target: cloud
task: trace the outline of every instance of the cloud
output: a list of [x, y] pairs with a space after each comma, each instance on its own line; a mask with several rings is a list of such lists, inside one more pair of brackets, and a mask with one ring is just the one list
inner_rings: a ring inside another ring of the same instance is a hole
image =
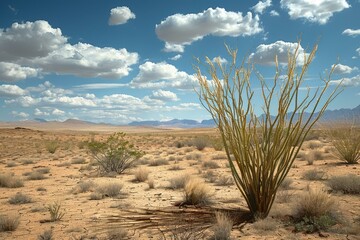
[[[335, 67], [334, 72], [332, 73], [337, 74], [349, 74], [353, 72], [358, 70], [357, 66], [352, 68], [346, 65], [338, 64]], [[334, 63], [331, 67], [332, 68], [334, 67]]]
[[0, 62], [0, 81], [8, 82], [12, 82], [16, 81], [23, 80], [30, 77], [36, 77], [39, 73], [40, 70], [29, 67], [23, 67], [17, 64], [6, 62]]
[[22, 23], [15, 23], [9, 28], [4, 30], [0, 29], [0, 81], [17, 81], [32, 77], [38, 76], [43, 73], [68, 74], [83, 77], [95, 77], [113, 79], [118, 79], [128, 75], [131, 70], [130, 66], [138, 63], [139, 57], [137, 53], [132, 53], [123, 48], [119, 49], [108, 47], [97, 47], [90, 44], [80, 42], [73, 45], [69, 43], [67, 38], [63, 36], [60, 28], [52, 28], [48, 22], [40, 20], [39, 21]]
[[270, 11], [270, 16], [279, 16], [279, 13], [277, 11], [273, 10]]
[[128, 84], [114, 83], [96, 83], [92, 84], [84, 84], [75, 86], [74, 88], [78, 90], [83, 90], [100, 89], [110, 89], [122, 87], [128, 86]]
[[214, 57], [212, 60], [212, 62], [216, 63], [217, 62], [221, 62], [219, 63], [224, 64], [228, 63], [227, 59], [219, 57]]
[[[283, 65], [288, 63], [288, 51], [292, 54], [294, 54], [296, 49], [298, 45], [298, 43], [294, 43], [281, 41], [276, 41], [275, 43], [267, 44], [269, 45], [263, 44], [259, 45], [256, 49], [255, 53], [251, 53], [250, 58], [250, 59], [256, 63], [264, 65], [274, 65], [275, 63], [275, 56], [277, 56], [278, 62], [278, 63]], [[302, 49], [301, 44], [298, 49], [298, 52], [299, 56], [297, 59], [297, 64], [300, 65], [304, 64], [304, 57], [303, 59], [304, 54], [308, 55], [308, 53], [305, 53], [303, 47]]]
[[360, 57], [360, 48], [357, 48], [356, 51]]
[[20, 118], [24, 118], [25, 119], [29, 117], [29, 114], [28, 114], [24, 112], [22, 112], [12, 111], [11, 114], [15, 117]]
[[16, 85], [10, 85], [2, 84], [4, 85], [0, 85], [0, 97], [4, 97], [9, 98], [22, 96], [26, 94], [27, 92], [21, 88]]
[[116, 49], [107, 47], [103, 48], [96, 47], [92, 45], [84, 43], [79, 43], [74, 45], [66, 44], [60, 49], [52, 53], [46, 57], [38, 60], [35, 62], [47, 72], [54, 72], [58, 74], [70, 74], [82, 77], [99, 77], [113, 79], [121, 78], [128, 75], [131, 70], [130, 65], [136, 64], [138, 61], [138, 53], [130, 53], [125, 49], [116, 50]]
[[159, 24], [156, 25], [155, 31], [159, 39], [165, 41], [165, 46], [164, 50], [170, 52], [184, 52], [184, 45], [189, 45], [193, 42], [199, 40], [208, 35], [219, 36], [230, 36], [234, 37], [255, 35], [263, 30], [260, 25], [260, 21], [257, 15], [253, 17], [252, 13], [250, 12], [243, 16], [242, 12], [237, 12], [227, 11], [222, 8], [210, 8], [200, 13], [194, 14], [176, 14], [169, 16]]
[[7, 104], [17, 104], [23, 107], [28, 107], [33, 106], [39, 103], [41, 101], [38, 99], [36, 99], [30, 96], [21, 96], [15, 99], [7, 100], [5, 100], [6, 105]]
[[176, 94], [170, 91], [160, 90], [162, 89], [154, 91], [153, 91], [151, 96], [148, 96], [152, 99], [155, 99], [163, 101], [178, 101], [179, 99]]
[[62, 96], [54, 96], [56, 97], [50, 96], [52, 97], [45, 97], [41, 98], [41, 102], [49, 104], [53, 104], [65, 106], [70, 107], [96, 107], [96, 103], [91, 99], [89, 99], [82, 97], [74, 96], [76, 97]]
[[61, 110], [56, 108], [44, 107], [43, 110], [38, 109], [40, 108], [35, 108], [34, 111], [34, 115], [37, 116], [64, 116], [66, 114], [65, 112]]
[[169, 59], [175, 61], [181, 58], [183, 56], [179, 54], [178, 54], [173, 57]]
[[251, 8], [256, 13], [262, 14], [266, 8], [270, 7], [271, 5], [271, 0], [266, 0], [262, 1], [259, 1], [256, 5]]
[[134, 13], [127, 7], [123, 6], [124, 7], [117, 7], [110, 10], [109, 25], [117, 25], [124, 24], [130, 19], [135, 19], [136, 17]]
[[343, 35], [354, 36], [354, 37], [358, 35], [360, 35], [360, 29], [352, 30], [354, 29], [347, 29], [342, 32]]
[[198, 83], [196, 77], [192, 75], [187, 74], [186, 72], [180, 71], [174, 66], [165, 62], [155, 63], [149, 61], [139, 66], [140, 71], [138, 75], [131, 81], [130, 86], [134, 87], [145, 88], [158, 88], [173, 87], [179, 89], [190, 89], [194, 87]]
[[360, 75], [356, 75], [356, 76], [349, 78], [343, 78], [338, 80], [334, 80], [330, 81], [330, 84], [335, 85], [337, 85], [341, 83], [344, 86], [360, 86]]
[[288, 15], [289, 13], [291, 19], [297, 19], [302, 18], [310, 22], [321, 24], [326, 24], [330, 18], [334, 13], [339, 12], [350, 7], [346, 0], [319, 0], [315, 1], [303, 0], [281, 0], [280, 3], [282, 8], [288, 10]]

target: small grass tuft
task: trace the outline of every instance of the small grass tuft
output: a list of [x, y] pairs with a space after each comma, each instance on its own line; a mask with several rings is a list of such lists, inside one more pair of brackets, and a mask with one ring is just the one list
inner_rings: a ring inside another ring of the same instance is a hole
[[19, 216], [11, 215], [10, 216], [4, 215], [0, 215], [0, 232], [11, 231], [15, 231], [17, 228], [19, 224]]
[[48, 229], [50, 230], [45, 230], [42, 234], [38, 235], [37, 240], [54, 240], [53, 236], [53, 232], [52, 229]]
[[0, 187], [11, 188], [16, 188], [23, 187], [24, 185], [23, 181], [20, 179], [16, 177], [12, 174], [8, 174], [9, 173], [5, 174], [0, 174]]
[[303, 178], [306, 180], [314, 181], [317, 180], [324, 180], [326, 176], [326, 173], [323, 171], [315, 169], [310, 169], [312, 170], [309, 170], [305, 172], [304, 171]]
[[144, 182], [148, 179], [149, 173], [150, 173], [148, 169], [144, 167], [140, 167], [136, 170], [135, 170], [134, 174], [135, 178], [134, 181], [139, 182]]
[[186, 205], [207, 205], [211, 203], [211, 199], [212, 195], [208, 186], [203, 182], [202, 182], [198, 179], [191, 179], [185, 184], [184, 191], [184, 199], [183, 203]]
[[214, 235], [210, 238], [213, 240], [230, 240], [231, 231], [233, 226], [233, 222], [228, 215], [228, 214], [221, 212], [216, 212], [215, 214], [216, 220], [216, 224], [214, 227], [213, 232], [214, 230]]
[[192, 177], [188, 174], [184, 174], [186, 175], [183, 175], [173, 178], [169, 180], [170, 185], [169, 188], [174, 189], [172, 190], [184, 188], [186, 184], [191, 178]]
[[341, 176], [337, 176], [333, 177], [328, 181], [328, 185], [332, 190], [341, 192], [345, 194], [360, 194], [360, 176], [358, 176], [353, 174], [349, 174], [347, 175]]
[[32, 201], [31, 197], [28, 196], [20, 192], [17, 193], [13, 196], [10, 198], [8, 202], [11, 204], [18, 205], [22, 204], [31, 203]]

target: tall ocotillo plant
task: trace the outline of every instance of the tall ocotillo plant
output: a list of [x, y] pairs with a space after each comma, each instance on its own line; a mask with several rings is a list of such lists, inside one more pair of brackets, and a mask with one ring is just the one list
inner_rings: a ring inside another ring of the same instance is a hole
[[[323, 81], [323, 86], [312, 93], [309, 88], [303, 98], [299, 92], [306, 72], [316, 53], [317, 44], [309, 55], [302, 56], [304, 63], [297, 73], [297, 60], [299, 56], [300, 41], [293, 54], [288, 53], [288, 59], [286, 79], [281, 81], [277, 59], [275, 57], [276, 72], [272, 85], [268, 84], [260, 74], [256, 73], [261, 85], [261, 94], [263, 102], [263, 113], [260, 118], [254, 114], [254, 90], [251, 86], [250, 79], [253, 70], [252, 65], [243, 63], [237, 68], [236, 63], [237, 50], [227, 49], [233, 60], [228, 70], [219, 61], [214, 63], [207, 57], [206, 61], [212, 79], [211, 83], [202, 73], [200, 67], [196, 67], [198, 80], [200, 84], [199, 97], [202, 104], [212, 116], [219, 129], [224, 145], [233, 177], [238, 188], [245, 199], [254, 218], [266, 218], [270, 210], [276, 196], [277, 189], [287, 175], [306, 136], [322, 115], [329, 104], [340, 92], [339, 85], [330, 94], [325, 94], [328, 90], [332, 69], [327, 79]], [[275, 116], [270, 115], [273, 107], [278, 108]]]

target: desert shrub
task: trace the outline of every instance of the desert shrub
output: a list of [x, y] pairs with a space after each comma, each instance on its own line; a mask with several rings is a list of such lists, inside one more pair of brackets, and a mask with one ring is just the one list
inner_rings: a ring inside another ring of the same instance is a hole
[[16, 188], [23, 187], [24, 185], [22, 180], [18, 178], [11, 174], [7, 174], [9, 173], [5, 174], [0, 174], [0, 187], [11, 188]]
[[12, 161], [8, 161], [6, 165], [6, 167], [10, 167], [8, 168], [13, 167], [17, 166], [17, 164], [16, 163]]
[[53, 202], [55, 203], [49, 204], [47, 207], [48, 212], [49, 210], [50, 216], [50, 220], [51, 222], [60, 221], [63, 217], [65, 214], [65, 212], [61, 210], [61, 204], [57, 202]]
[[44, 174], [48, 174], [50, 172], [50, 168], [48, 167], [40, 167], [42, 168], [37, 168], [36, 171], [37, 172]]
[[156, 166], [167, 165], [169, 164], [168, 160], [164, 158], [160, 158], [160, 159], [153, 160], [149, 162], [149, 166]]
[[93, 190], [96, 185], [93, 181], [80, 181], [77, 185], [72, 191], [72, 192], [76, 194], [78, 193], [82, 193], [87, 192]]
[[208, 146], [208, 142], [207, 138], [203, 137], [196, 137], [196, 138], [192, 140], [192, 145], [196, 147], [196, 149], [200, 151], [204, 149]]
[[276, 200], [280, 203], [286, 203], [290, 202], [292, 197], [293, 197], [294, 193], [294, 191], [287, 190], [281, 189], [277, 192]]
[[224, 147], [224, 146], [223, 142], [221, 138], [213, 138], [213, 141], [212, 139], [211, 144], [214, 149], [214, 150], [218, 151], [222, 151]]
[[332, 141], [332, 143], [335, 149], [335, 155], [340, 159], [350, 164], [355, 164], [359, 161], [360, 157], [360, 130], [354, 126], [350, 124], [340, 124], [339, 123], [340, 127], [329, 127], [328, 134]]
[[87, 145], [91, 153], [95, 160], [99, 163], [99, 167], [100, 171], [104, 173], [115, 172], [119, 174], [131, 167], [133, 163], [144, 154], [135, 147], [135, 146], [125, 139], [125, 133], [118, 132], [109, 136], [105, 142], [102, 142], [94, 140], [90, 141]]
[[174, 189], [172, 190], [184, 188], [186, 184], [191, 178], [192, 177], [188, 174], [184, 174], [186, 175], [183, 175], [170, 179], [169, 182], [170, 183], [169, 188]]
[[168, 170], [172, 171], [176, 171], [184, 169], [177, 164], [174, 164], [172, 165], [168, 168]]
[[17, 205], [22, 204], [31, 203], [32, 201], [31, 197], [28, 196], [22, 193], [19, 192], [15, 194], [15, 195], [10, 198], [8, 202], [11, 204], [13, 204]]
[[233, 226], [233, 222], [229, 216], [225, 213], [221, 212], [216, 212], [215, 214], [216, 220], [216, 224], [213, 229], [213, 235], [211, 238], [211, 239], [216, 240], [230, 240], [231, 231]]
[[45, 145], [46, 149], [49, 153], [54, 154], [59, 147], [60, 146], [58, 141], [56, 140], [50, 140], [46, 142]]
[[287, 179], [286, 177], [280, 185], [279, 184], [279, 189], [282, 190], [286, 190], [290, 189], [290, 185], [294, 182], [293, 181], [292, 179], [287, 177]]
[[34, 162], [34, 161], [30, 159], [25, 159], [21, 161], [23, 165], [27, 165], [35, 163]]
[[233, 185], [234, 183], [233, 178], [230, 176], [225, 176], [223, 175], [219, 177], [216, 182], [216, 185], [221, 186], [226, 186]]
[[185, 184], [184, 189], [184, 197], [183, 204], [186, 205], [206, 205], [210, 203], [212, 195], [208, 186], [204, 183], [197, 179], [191, 179]]
[[268, 219], [262, 219], [258, 221], [256, 221], [253, 225], [256, 230], [260, 232], [263, 232], [272, 231], [276, 230], [278, 226], [277, 226], [278, 224], [275, 219], [270, 218], [266, 218]]
[[122, 228], [115, 228], [117, 229], [112, 229], [108, 231], [107, 238], [109, 240], [119, 240], [128, 239], [128, 231], [126, 229]]
[[326, 178], [326, 173], [323, 171], [315, 169], [310, 169], [303, 173], [303, 178], [306, 180], [314, 181], [317, 180], [324, 180], [325, 176]]
[[[307, 90], [306, 94], [299, 93], [303, 83], [305, 74], [317, 51], [317, 46], [307, 55], [299, 56], [300, 41], [295, 49], [289, 53], [286, 73], [281, 73], [275, 57], [276, 73], [271, 84], [262, 77], [260, 73], [255, 73], [258, 77], [261, 90], [258, 94], [251, 85], [250, 79], [253, 74], [253, 64], [245, 65], [249, 62], [246, 58], [239, 66], [236, 61], [237, 50], [227, 49], [232, 59], [227, 69], [218, 61], [214, 63], [210, 58], [206, 58], [210, 77], [202, 74], [199, 66], [196, 70], [200, 86], [198, 93], [201, 103], [211, 114], [224, 142], [224, 146], [233, 177], [253, 216], [259, 218], [266, 218], [274, 201], [278, 187], [288, 173], [310, 130], [323, 114], [329, 104], [339, 93], [340, 84], [330, 93], [326, 92], [330, 85], [331, 75], [334, 69], [329, 72], [328, 79], [323, 79], [323, 85], [316, 91]], [[263, 107], [263, 114], [259, 118], [255, 113], [255, 105], [259, 107], [259, 98]], [[297, 61], [300, 57], [304, 63], [299, 69]], [[286, 75], [286, 80], [281, 79], [281, 75]], [[273, 109], [278, 109], [274, 118]], [[232, 161], [231, 154], [234, 158]]]
[[52, 229], [48, 229], [50, 230], [45, 230], [42, 234], [38, 235], [37, 240], [54, 240], [53, 236], [53, 232]]
[[353, 174], [350, 174], [342, 176], [337, 176], [330, 178], [327, 184], [332, 190], [342, 192], [345, 194], [360, 194], [360, 176], [358, 176]]
[[119, 183], [104, 183], [100, 185], [99, 185], [97, 189], [96, 188], [96, 192], [102, 195], [102, 198], [107, 197], [117, 197], [121, 192], [121, 188], [122, 190], [123, 185]]
[[299, 198], [295, 207], [295, 230], [298, 231], [313, 232], [327, 229], [337, 223], [337, 219], [335, 213], [335, 203], [333, 199], [326, 193], [322, 191], [314, 191], [310, 190], [310, 191]]
[[87, 161], [83, 158], [74, 158], [71, 160], [71, 164], [85, 164], [86, 162]]
[[4, 215], [0, 215], [0, 232], [11, 231], [15, 231], [17, 228], [19, 224], [19, 216], [11, 215], [10, 216]]
[[34, 171], [32, 173], [31, 171], [28, 175], [28, 179], [31, 180], [41, 180], [46, 178], [42, 172]]
[[178, 141], [175, 143], [175, 145], [177, 148], [181, 148], [185, 146], [186, 145], [182, 142]]
[[135, 170], [134, 174], [135, 178], [134, 180], [138, 182], [144, 182], [148, 179], [149, 173], [150, 173], [148, 169], [143, 167], [140, 167], [136, 170]]
[[148, 181], [147, 181], [149, 189], [154, 189], [155, 187], [155, 183], [153, 179], [148, 179]]
[[218, 177], [213, 170], [207, 170], [206, 172], [201, 175], [206, 179], [206, 181], [210, 183], [214, 183], [216, 182]]
[[215, 169], [220, 168], [220, 166], [217, 162], [209, 160], [210, 161], [208, 161], [203, 162], [202, 166], [205, 168], [211, 169]]

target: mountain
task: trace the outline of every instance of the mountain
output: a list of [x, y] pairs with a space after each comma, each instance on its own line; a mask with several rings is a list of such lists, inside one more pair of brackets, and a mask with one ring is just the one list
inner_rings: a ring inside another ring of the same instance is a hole
[[[196, 128], [215, 127], [215, 123], [213, 119], [204, 120], [200, 122], [193, 120], [185, 119], [181, 120], [177, 119], [174, 119], [169, 121], [138, 121], [132, 122], [127, 125], [132, 126], [142, 126], [161, 127], [165, 127], [188, 128]], [[320, 120], [320, 122], [329, 122], [346, 121], [355, 122], [359, 123], [360, 119], [360, 105], [352, 109], [344, 109], [330, 110], [326, 110]], [[309, 117], [309, 113], [305, 113], [303, 117]], [[317, 112], [314, 116], [315, 117], [317, 116]]]

